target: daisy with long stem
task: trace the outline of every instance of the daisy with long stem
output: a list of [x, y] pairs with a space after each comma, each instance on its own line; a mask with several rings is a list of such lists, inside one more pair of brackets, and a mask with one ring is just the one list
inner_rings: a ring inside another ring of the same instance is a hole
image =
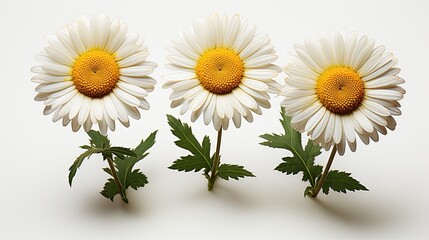
[[[44, 102], [45, 108], [43, 112], [46, 116], [53, 113], [52, 121], [56, 122], [62, 119], [63, 127], [71, 123], [71, 127], [74, 132], [78, 131], [82, 126], [91, 138], [91, 145], [83, 146], [86, 152], [77, 159], [70, 169], [69, 181], [71, 182], [77, 169], [85, 158], [95, 153], [102, 153], [104, 158], [109, 164], [108, 172], [113, 178], [116, 190], [103, 195], [112, 199], [114, 194], [119, 193], [125, 202], [125, 190], [129, 185], [125, 179], [119, 179], [117, 171], [121, 172], [113, 156], [123, 159], [127, 156], [131, 158], [140, 158], [129, 149], [111, 146], [106, 136], [108, 129], [114, 132], [117, 119], [126, 127], [130, 125], [129, 116], [135, 119], [140, 119], [139, 109], [149, 110], [149, 104], [145, 99], [149, 92], [153, 91], [156, 81], [147, 75], [153, 72], [157, 64], [146, 60], [149, 55], [148, 49], [138, 35], [127, 35], [127, 25], [120, 20], [111, 18], [100, 14], [89, 19], [83, 16], [57, 31], [56, 34], [48, 37], [48, 46], [35, 57], [42, 65], [31, 69], [37, 75], [33, 77], [32, 81], [39, 84], [36, 88], [37, 93], [35, 100]], [[101, 134], [91, 130], [93, 125], [98, 125]]]
[[[387, 129], [394, 131], [396, 122], [393, 116], [401, 115], [399, 100], [403, 98], [405, 91], [400, 85], [405, 81], [397, 75], [401, 70], [396, 67], [397, 59], [382, 46], [375, 47], [375, 41], [369, 39], [365, 36], [359, 38], [355, 33], [347, 35], [339, 32], [330, 32], [321, 35], [314, 39], [307, 40], [304, 44], [295, 44], [294, 60], [286, 66], [285, 71], [288, 76], [285, 80], [286, 84], [280, 93], [286, 97], [281, 104], [284, 109], [284, 121], [288, 121], [293, 129], [284, 129], [288, 132], [297, 131], [301, 133], [306, 132], [310, 140], [307, 145], [320, 145], [326, 150], [332, 149], [327, 165], [322, 175], [322, 167], [314, 164], [314, 157], [320, 154], [320, 149], [309, 151], [303, 150], [301, 169], [304, 173], [304, 181], [309, 176], [318, 181], [313, 181], [305, 193], [315, 198], [321, 189], [327, 194], [330, 188], [335, 191], [358, 190], [368, 190], [347, 173], [329, 170], [336, 154], [344, 155], [347, 144], [352, 152], [356, 151], [357, 145], [357, 135], [366, 145], [372, 140], [376, 142], [380, 139], [378, 133], [387, 134]], [[286, 163], [278, 167], [280, 171], [294, 174], [298, 172], [289, 168], [290, 163], [286, 158]], [[262, 135], [264, 139], [268, 140], [264, 145], [276, 147], [273, 139], [267, 139], [268, 135]]]
[[[253, 122], [253, 113], [262, 114], [261, 108], [270, 108], [268, 93], [278, 93], [280, 85], [272, 79], [282, 70], [273, 63], [277, 58], [273, 47], [267, 35], [257, 35], [255, 27], [249, 25], [246, 19], [237, 14], [231, 17], [224, 15], [214, 14], [205, 19], [197, 18], [189, 29], [180, 32], [178, 38], [173, 41], [173, 46], [168, 48], [169, 54], [167, 68], [173, 70], [162, 78], [167, 81], [163, 87], [174, 90], [170, 96], [171, 108], [181, 106], [180, 113], [185, 114], [188, 110], [191, 111], [191, 122], [196, 121], [201, 115], [206, 125], [212, 123], [218, 134], [215, 155], [210, 155], [208, 140], [203, 141], [196, 146], [183, 146], [184, 139], [179, 134], [177, 124], [173, 123], [174, 119], [169, 115], [169, 121], [173, 133], [180, 139], [176, 144], [180, 147], [188, 149], [194, 156], [183, 157], [175, 162], [170, 168], [182, 171], [199, 171], [203, 168], [209, 183], [209, 187], [211, 191], [218, 176], [224, 179], [254, 176], [241, 166], [225, 164], [220, 165], [220, 152], [222, 129], [227, 131], [231, 119], [237, 129], [241, 126], [242, 117], [249, 122]], [[182, 128], [188, 135], [192, 135], [191, 129], [180, 122]], [[196, 153], [194, 148], [201, 150], [203, 154]]]

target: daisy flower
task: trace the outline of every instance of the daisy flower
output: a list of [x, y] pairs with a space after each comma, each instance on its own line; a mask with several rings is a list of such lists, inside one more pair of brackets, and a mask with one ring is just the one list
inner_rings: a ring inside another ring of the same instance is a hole
[[214, 14], [205, 19], [198, 18], [194, 20], [192, 26], [180, 33], [177, 39], [173, 41], [173, 46], [168, 48], [169, 54], [167, 58], [168, 62], [167, 67], [172, 71], [162, 77], [167, 81], [163, 87], [174, 90], [170, 96], [171, 107], [177, 107], [181, 105], [180, 113], [183, 114], [189, 110], [192, 112], [191, 121], [193, 122], [202, 115], [206, 125], [212, 122], [216, 130], [227, 129], [231, 118], [238, 129], [241, 124], [241, 116], [249, 122], [253, 121], [252, 113], [261, 114], [261, 108], [270, 108], [268, 93], [278, 93], [280, 85], [272, 79], [282, 70], [272, 63], [278, 58], [267, 35], [255, 35], [256, 28], [249, 25], [247, 20], [236, 14], [230, 18], [226, 15]]
[[375, 46], [375, 42], [364, 36], [359, 38], [355, 33], [347, 35], [337, 32], [330, 32], [296, 45], [294, 59], [284, 70], [288, 76], [285, 80], [286, 84], [282, 90], [282, 94], [286, 97], [281, 104], [285, 109], [287, 115], [291, 116], [291, 126], [301, 132], [307, 132], [308, 136], [327, 150], [334, 144], [340, 155], [344, 154], [346, 147], [346, 142], [353, 153], [356, 149], [356, 134], [366, 145], [372, 140], [376, 142], [379, 138], [379, 133], [386, 134], [388, 129], [394, 130], [396, 125], [394, 117], [401, 114], [399, 101], [403, 98], [405, 91], [400, 85], [405, 81], [397, 75], [400, 71], [396, 66], [397, 60], [391, 53], [385, 52], [384, 46]]
[[127, 35], [127, 26], [120, 20], [101, 15], [96, 15], [89, 19], [83, 16], [59, 30], [56, 34], [47, 38], [48, 44], [41, 53], [36, 55], [36, 59], [42, 64], [31, 69], [36, 74], [31, 80], [39, 84], [36, 88], [37, 93], [35, 100], [44, 102], [45, 106], [43, 113], [47, 115], [53, 113], [53, 122], [61, 120], [64, 127], [70, 123], [72, 130], [76, 132], [83, 126], [86, 133], [90, 130], [93, 124], [97, 124], [101, 132], [105, 135], [108, 128], [114, 132], [115, 126], [115, 121], [119, 120], [125, 127], [129, 127], [129, 116], [135, 119], [141, 118], [138, 108], [148, 110], [150, 105], [145, 98], [154, 88], [156, 81], [147, 75], [152, 73], [157, 64], [145, 60], [149, 55], [148, 49], [138, 35]]

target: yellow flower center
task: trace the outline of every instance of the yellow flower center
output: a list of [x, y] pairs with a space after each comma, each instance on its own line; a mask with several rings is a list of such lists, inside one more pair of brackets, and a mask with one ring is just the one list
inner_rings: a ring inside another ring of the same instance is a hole
[[317, 82], [316, 89], [317, 94], [320, 101], [323, 105], [325, 107], [332, 112], [338, 114], [348, 114], [358, 107], [362, 101], [364, 96], [364, 84], [359, 75], [354, 71], [347, 67], [335, 66], [328, 69], [323, 73], [322, 73]]
[[75, 62], [72, 69], [72, 75], [74, 84], [79, 92], [91, 98], [100, 98], [110, 93], [114, 89], [119, 78], [119, 68], [113, 55], [103, 50], [91, 50], [79, 56]]
[[244, 65], [240, 57], [233, 51], [223, 48], [218, 48], [216, 49], [208, 50], [200, 58], [195, 68], [197, 76], [203, 87], [209, 91], [216, 94], [225, 94], [229, 93], [239, 85], [242, 79], [244, 70]]

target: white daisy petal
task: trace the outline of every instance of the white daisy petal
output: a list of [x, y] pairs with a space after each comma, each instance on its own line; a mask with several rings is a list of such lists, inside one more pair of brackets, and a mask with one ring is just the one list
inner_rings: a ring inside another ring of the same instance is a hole
[[252, 41], [241, 51], [239, 56], [240, 56], [241, 59], [246, 59], [256, 52], [261, 48], [264, 46], [265, 42], [265, 40], [264, 42], [266, 36], [264, 35], [260, 35], [254, 37], [253, 41]]
[[152, 91], [154, 87], [155, 84], [157, 83], [156, 80], [151, 77], [146, 76], [144, 77], [134, 77], [124, 76], [120, 76], [120, 80], [139, 87], [144, 89], [148, 92]]
[[387, 72], [397, 64], [397, 60], [391, 60], [386, 64], [377, 69], [368, 75], [367, 75], [362, 78], [364, 81], [368, 81], [379, 77], [383, 75]]
[[73, 119], [77, 116], [80, 111], [80, 109], [84, 101], [85, 97], [80, 94], [76, 94], [74, 98], [70, 101], [72, 102], [71, 105], [73, 106], [70, 106], [69, 115], [68, 117], [71, 119]]
[[89, 115], [91, 107], [91, 98], [87, 97], [84, 97], [82, 104], [79, 111], [78, 117], [78, 121], [79, 125], [83, 125], [86, 120], [87, 122], [87, 119]]
[[36, 92], [45, 93], [50, 93], [59, 91], [67, 88], [73, 85], [73, 82], [69, 81], [64, 82], [48, 83], [41, 84], [35, 88]]
[[71, 123], [72, 129], [73, 132], [77, 132], [81, 127], [81, 124], [79, 124], [77, 118], [73, 118], [75, 119], [72, 119]]
[[233, 116], [233, 122], [236, 128], [240, 128], [241, 124], [241, 117], [240, 113], [236, 110], [235, 109]]
[[208, 104], [206, 110], [205, 108], [203, 116], [204, 118], [204, 122], [207, 126], [210, 123], [212, 118], [215, 111], [216, 103], [217, 99], [217, 96], [213, 94], [211, 94], [212, 96]]
[[107, 124], [105, 120], [101, 120], [103, 121], [99, 121], [98, 124], [100, 132], [103, 135], [107, 135], [107, 128], [108, 128]]
[[140, 105], [140, 101], [134, 96], [124, 91], [119, 88], [115, 88], [114, 90], [113, 88], [113, 93], [122, 101], [126, 104], [131, 106], [136, 107]]
[[84, 130], [87, 132], [91, 130], [93, 123], [90, 118], [86, 118], [88, 119], [83, 123]]
[[291, 124], [293, 124], [305, 121], [320, 109], [322, 105], [320, 103], [316, 102], [315, 103], [311, 105], [311, 106], [300, 112], [298, 112], [294, 115], [292, 119]]
[[171, 88], [176, 91], [182, 91], [186, 90], [191, 89], [201, 84], [200, 83], [197, 79], [189, 79], [187, 80], [183, 80], [175, 83]]
[[186, 91], [185, 92], [184, 98], [189, 100], [194, 98], [203, 91], [207, 91], [200, 85], [198, 85], [193, 88], [189, 89]]
[[388, 116], [390, 115], [390, 111], [388, 109], [377, 103], [372, 101], [368, 101], [364, 100], [362, 103], [363, 106], [376, 114], [380, 115], [381, 116]]
[[216, 131], [219, 131], [221, 128], [222, 120], [217, 114], [213, 114], [213, 125]]
[[403, 93], [396, 91], [389, 90], [383, 89], [368, 89], [366, 92], [367, 96], [374, 98], [377, 98], [387, 100], [391, 100], [395, 101], [399, 100], [403, 98]]
[[128, 93], [138, 98], [143, 98], [147, 96], [148, 96], [148, 92], [144, 89], [134, 85], [121, 81], [120, 80], [117, 84], [118, 87]]
[[312, 131], [318, 124], [322, 119], [325, 114], [326, 110], [327, 112], [326, 108], [322, 107], [320, 108], [319, 108], [315, 114], [311, 116], [307, 122], [305, 127], [305, 131], [308, 132]]
[[52, 108], [56, 109], [62, 106], [72, 99], [77, 93], [77, 91], [75, 90], [67, 93], [62, 96], [57, 98], [50, 104]]
[[343, 131], [349, 143], [350, 142], [354, 142], [356, 137], [355, 133], [355, 129], [353, 123], [352, 117], [350, 115], [346, 115], [341, 117], [343, 129]]
[[168, 63], [166, 67], [173, 71], [162, 76], [165, 81], [162, 88], [170, 88], [174, 91], [170, 94], [171, 106], [176, 107], [182, 104], [183, 113], [189, 108], [192, 112], [190, 121], [194, 121], [202, 115], [206, 125], [213, 121], [213, 125], [216, 130], [228, 128], [230, 119], [232, 119], [236, 127], [241, 127], [241, 116], [250, 122], [254, 120], [251, 112], [262, 114], [261, 108], [271, 108], [269, 93], [278, 93], [281, 85], [271, 79], [277, 76], [281, 69], [272, 63], [278, 59], [267, 35], [255, 35], [256, 29], [249, 26], [247, 20], [237, 15], [231, 16], [214, 14], [205, 19], [198, 18], [194, 20], [192, 26], [184, 31], [179, 33], [179, 37], [173, 41], [173, 45], [166, 50], [170, 53], [167, 57]]
[[353, 115], [354, 117], [362, 128], [364, 130], [368, 133], [373, 131], [373, 126], [370, 120], [358, 109], [358, 110], [353, 112]]
[[111, 95], [108, 95], [103, 98], [104, 108], [110, 119], [113, 119], [111, 120], [116, 121], [118, 117], [118, 114], [114, 103], [111, 97]]
[[181, 108], [180, 109], [180, 113], [181, 115], [185, 114], [188, 110], [190, 105], [190, 101], [184, 101], [182, 104]]
[[125, 41], [128, 28], [127, 29], [127, 25], [123, 24], [122, 24], [118, 21], [119, 26], [119, 30], [117, 30], [116, 25], [113, 25], [112, 23], [112, 27], [111, 31], [113, 32], [114, 30], [117, 34], [113, 35], [115, 36], [110, 36], [109, 39], [108, 43], [106, 45], [106, 50], [110, 52], [116, 52], [122, 45]]
[[144, 110], [148, 110], [150, 109], [150, 105], [148, 101], [145, 99], [140, 99], [140, 104], [139, 108], [140, 108]]
[[150, 74], [154, 71], [154, 68], [150, 66], [131, 66], [133, 67], [121, 68], [120, 70], [120, 74], [123, 75], [131, 77], [142, 77], [146, 76]]
[[400, 85], [406, 81], [397, 76], [400, 68], [395, 68], [397, 61], [392, 54], [384, 52], [384, 46], [374, 47], [376, 43], [365, 36], [360, 38], [354, 33], [345, 37], [343, 33], [331, 32], [327, 34], [322, 34], [317, 38], [306, 41], [305, 45], [299, 44], [295, 45], [296, 53], [293, 60], [284, 70], [288, 76], [285, 80], [286, 85], [282, 87], [279, 94], [287, 97], [280, 103], [285, 109], [285, 114], [291, 117], [291, 126], [300, 132], [307, 132], [308, 136], [327, 150], [335, 144], [340, 155], [345, 154], [346, 144], [354, 152], [357, 146], [356, 133], [366, 145], [371, 140], [378, 141], [379, 137], [378, 133], [386, 134], [388, 127], [391, 131], [397, 125], [392, 116], [401, 115], [399, 100], [403, 98], [405, 91]]
[[57, 76], [44, 73], [40, 73], [32, 78], [31, 80], [34, 82], [41, 83], [51, 83], [68, 81], [72, 79], [72, 77], [70, 76]]
[[312, 138], [315, 139], [321, 137], [319, 136], [323, 136], [322, 133], [324, 132], [331, 115], [330, 111], [325, 111], [325, 112], [321, 119], [320, 120], [313, 129], [312, 132]]
[[195, 61], [193, 61], [190, 59], [175, 55], [168, 55], [167, 58], [167, 60], [171, 62], [171, 63], [176, 65], [180, 67], [187, 68], [194, 68], [195, 66]]
[[34, 100], [44, 102], [45, 106], [44, 114], [54, 114], [52, 119], [56, 121], [62, 118], [64, 126], [71, 122], [72, 130], [77, 132], [83, 125], [84, 131], [89, 131], [93, 124], [98, 124], [100, 130], [103, 134], [107, 134], [107, 129], [114, 130], [116, 120], [120, 121], [124, 126], [129, 127], [128, 115], [138, 119], [140, 115], [137, 107], [145, 110], [149, 109], [149, 104], [145, 98], [154, 88], [156, 81], [147, 75], [152, 73], [158, 64], [146, 60], [149, 54], [147, 46], [143, 45], [143, 41], [138, 34], [127, 36], [127, 26], [118, 19], [114, 19], [100, 14], [92, 17], [90, 21], [84, 16], [57, 31], [56, 35], [47, 37], [48, 46], [42, 51], [36, 55], [36, 60], [43, 64], [30, 70], [37, 74], [31, 80], [39, 85], [35, 88], [38, 93]]
[[224, 118], [223, 120], [222, 118], [222, 126], [223, 130], [227, 130], [229, 125], [229, 119], [228, 118]]
[[238, 88], [233, 91], [234, 96], [236, 97], [238, 101], [248, 108], [251, 109], [255, 109], [257, 108], [257, 104], [256, 101], [242, 90], [239, 88]]
[[331, 114], [330, 119], [327, 125], [326, 131], [324, 132], [323, 141], [320, 142], [321, 146], [327, 150], [336, 143], [333, 142], [333, 137], [335, 125], [335, 118], [334, 114]]
[[387, 121], [382, 117], [374, 113], [368, 109], [363, 106], [362, 105], [359, 109], [368, 119], [380, 125], [385, 126], [387, 123]]
[[72, 56], [64, 54], [65, 53], [61, 52], [54, 48], [49, 47], [45, 47], [45, 50], [48, 56], [53, 59], [57, 62], [67, 66], [71, 66], [73, 64], [74, 60], [74, 59]]
[[90, 24], [88, 18], [85, 16], [83, 15], [79, 17], [77, 21], [79, 35], [80, 37], [82, 42], [86, 49], [90, 49], [93, 45], [93, 42], [90, 31]]
[[128, 121], [128, 117], [126, 107], [125, 109], [123, 102], [113, 93], [109, 95], [113, 103], [114, 104], [118, 115], [118, 119], [123, 123], [129, 122]]
[[103, 118], [103, 104], [102, 100], [98, 99], [93, 99], [91, 108], [94, 113], [96, 120], [101, 121]]
[[105, 108], [104, 111], [104, 119], [108, 127], [111, 131], [115, 131], [116, 128], [115, 121], [114, 119], [111, 119], [106, 110]]
[[42, 66], [42, 68], [46, 73], [57, 76], [69, 76], [71, 72], [71, 68], [69, 66], [58, 64], [50, 64]]
[[50, 94], [51, 93], [38, 93], [34, 98], [35, 101], [43, 101], [47, 100]]
[[245, 64], [246, 69], [247, 68], [251, 68], [264, 67], [272, 63], [279, 58], [275, 55], [263, 55], [255, 58], [249, 59], [248, 59]]
[[382, 88], [399, 85], [399, 84], [403, 84], [405, 81], [401, 78], [397, 76], [386, 76], [382, 77], [365, 82], [365, 87], [368, 88]]
[[176, 72], [171, 72], [163, 75], [163, 77], [162, 77], [164, 81], [172, 81], [174, 82], [183, 80], [194, 79], [196, 78], [196, 74], [193, 72], [184, 72], [174, 71]]
[[223, 100], [223, 96], [221, 95], [219, 95], [216, 100], [217, 100], [216, 105], [216, 110], [217, 114], [220, 118], [224, 118], [225, 116], [225, 112]]
[[67, 117], [69, 116], [64, 116], [62, 123], [63, 127], [67, 126], [70, 122], [71, 120]]
[[76, 89], [77, 88], [73, 85], [70, 86], [66, 88], [49, 94], [48, 98], [51, 99], [55, 99], [61, 97], [70, 92]]
[[68, 25], [68, 29], [70, 38], [72, 43], [73, 43], [75, 49], [78, 54], [82, 54], [87, 49], [84, 44], [80, 36], [78, 31], [75, 26], [71, 25]]
[[198, 60], [200, 56], [186, 41], [183, 36], [184, 35], [179, 33], [179, 38], [181, 39], [175, 40], [177, 41], [173, 40], [174, 45], [176, 46], [174, 49], [185, 56], [189, 58], [194, 60]]
[[245, 109], [247, 110], [247, 112], [244, 116], [243, 114], [244, 119], [250, 123], [254, 122], [253, 121], [253, 116], [250, 110], [249, 109]]
[[193, 111], [196, 111], [201, 108], [206, 101], [208, 96], [209, 96], [209, 92], [207, 91], [202, 91], [198, 96], [193, 99], [190, 105], [190, 109]]
[[129, 105], [124, 105], [125, 109], [126, 108], [128, 115], [134, 119], [139, 120], [141, 118], [141, 114], [140, 113], [136, 107], [133, 107]]
[[270, 99], [270, 97], [267, 93], [263, 91], [259, 91], [252, 89], [248, 87], [243, 84], [242, 84], [238, 87], [250, 95], [255, 98], [264, 99]]
[[256, 80], [247, 78], [243, 78], [241, 83], [248, 87], [257, 91], [259, 91], [263, 92], [268, 90], [268, 85], [263, 82]]
[[229, 95], [222, 95], [221, 98], [223, 102], [224, 107], [225, 115], [228, 119], [231, 119], [233, 117], [234, 109], [232, 105], [230, 104]]
[[122, 60], [118, 61], [119, 66], [122, 67], [128, 67], [140, 64], [140, 63], [144, 62], [149, 55], [149, 53], [147, 52], [139, 52], [134, 54], [133, 54]]
[[277, 76], [277, 72], [271, 70], [259, 69], [250, 69], [245, 72], [244, 75], [246, 77], [254, 79], [271, 79]]

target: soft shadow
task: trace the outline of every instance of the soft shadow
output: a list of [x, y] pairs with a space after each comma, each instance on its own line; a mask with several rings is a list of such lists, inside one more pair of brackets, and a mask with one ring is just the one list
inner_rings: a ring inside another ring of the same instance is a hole
[[145, 204], [141, 201], [142, 197], [137, 194], [133, 193], [133, 191], [129, 191], [128, 196], [129, 203], [128, 204], [122, 201], [119, 195], [115, 196], [113, 200], [107, 199], [102, 196], [96, 196], [92, 195], [91, 198], [87, 199], [84, 204], [84, 208], [88, 214], [102, 217], [114, 215], [123, 215], [125, 214], [131, 216], [139, 216], [145, 213]]
[[343, 201], [331, 201], [318, 198], [313, 198], [309, 197], [309, 200], [315, 203], [322, 211], [326, 215], [341, 221], [344, 224], [368, 228], [379, 228], [383, 226], [388, 226], [393, 225], [401, 218], [397, 207], [390, 205], [385, 201], [369, 202], [364, 199], [360, 201], [353, 200], [348, 203], [346, 198], [340, 200]]
[[211, 201], [226, 204], [230, 204], [235, 207], [246, 208], [253, 208], [257, 205], [259, 205], [258, 201], [249, 193], [249, 189], [247, 189], [243, 186], [238, 186], [239, 182], [235, 184], [230, 182], [218, 181], [212, 191], [208, 191], [207, 188], [203, 189], [198, 189], [193, 192], [193, 194], [186, 196], [187, 200], [192, 202], [198, 200], [199, 202], [203, 201], [200, 199], [211, 199], [208, 201]]

